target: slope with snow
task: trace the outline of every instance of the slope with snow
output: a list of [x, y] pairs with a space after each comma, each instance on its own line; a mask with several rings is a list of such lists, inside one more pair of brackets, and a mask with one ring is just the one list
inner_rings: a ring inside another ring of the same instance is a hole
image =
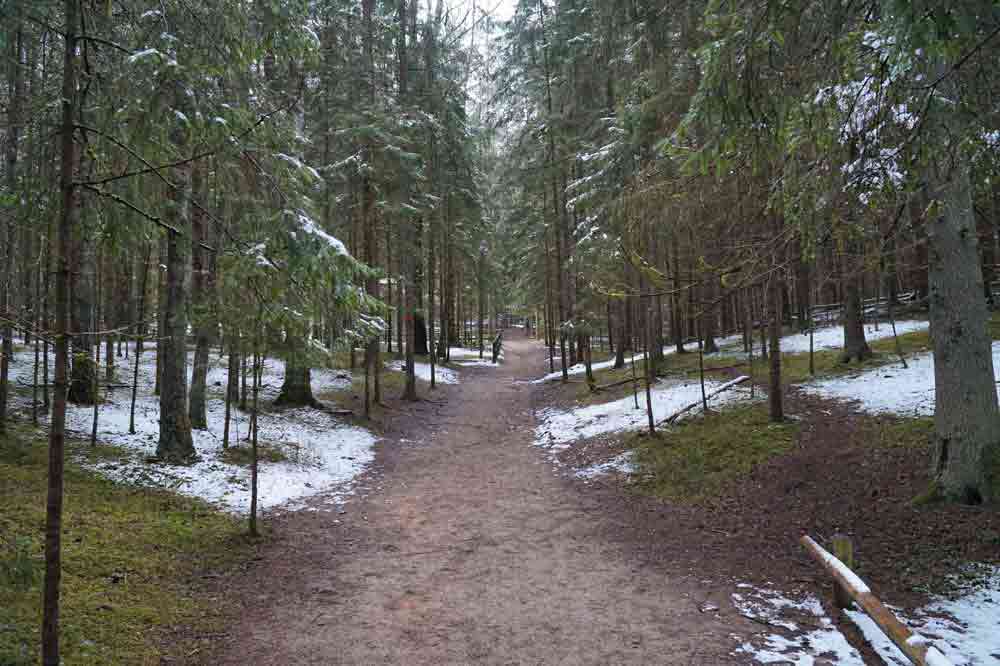
[[[780, 663], [803, 664], [825, 663], [849, 666], [863, 666], [864, 661], [827, 616], [818, 599], [810, 594], [790, 596], [772, 589], [760, 589], [742, 582], [731, 596], [734, 606], [741, 615], [774, 628], [742, 643], [734, 653], [760, 663]], [[956, 666], [986, 666], [1000, 663], [1000, 567], [990, 567], [977, 584], [953, 597], [938, 597], [910, 614], [894, 608], [892, 612], [918, 636], [936, 648]], [[864, 612], [855, 607], [844, 612], [887, 666], [910, 666], [911, 662]]]
[[[843, 348], [844, 342], [843, 327], [838, 325], [817, 329], [813, 334], [813, 349], [817, 351]], [[712, 354], [706, 354], [706, 358], [718, 357], [739, 356], [743, 354], [741, 347], [742, 336], [738, 334], [716, 340], [720, 350]], [[793, 333], [782, 337], [780, 343], [782, 353], [804, 353], [809, 351], [809, 334]], [[877, 328], [873, 323], [865, 325], [866, 340], [871, 342], [893, 336], [892, 327], [887, 323], [880, 323]], [[896, 321], [896, 333], [901, 336], [910, 333], [927, 330], [929, 322], [920, 320]], [[561, 369], [534, 380], [532, 383], [538, 384], [556, 380], [562, 377]], [[599, 362], [592, 363], [592, 369], [596, 372], [614, 367], [614, 358]], [[568, 376], [576, 376], [585, 374], [586, 370], [584, 363], [579, 363], [568, 368]], [[627, 365], [643, 359], [644, 355], [639, 353], [625, 359]], [[663, 349], [664, 355], [674, 354], [676, 350], [674, 346], [668, 346]]]
[[[572, 441], [610, 433], [641, 430], [648, 426], [645, 395], [640, 394], [638, 409], [632, 396], [605, 403], [567, 410], [551, 408], [541, 410], [537, 413], [538, 423], [535, 429], [535, 444], [557, 450], [565, 449]], [[688, 380], [661, 380], [651, 392], [654, 420], [659, 421], [701, 397], [700, 382]], [[711, 406], [725, 405], [738, 399], [743, 392], [735, 388], [712, 399]], [[708, 393], [723, 386], [722, 382], [706, 381], [704, 390]]]
[[[836, 325], [816, 329], [813, 334], [813, 349], [817, 351], [843, 348], [844, 344], [843, 326]], [[795, 333], [781, 337], [780, 346], [782, 353], [805, 353], [809, 351], [809, 334]], [[878, 324], [878, 328], [873, 324], [864, 325], [866, 341], [870, 342], [892, 337], [893, 333], [892, 327], [887, 323], [883, 322]], [[911, 333], [927, 330], [929, 326], [929, 322], [921, 320], [908, 320], [896, 322], [896, 333], [900, 336]], [[743, 354], [742, 350], [736, 349], [739, 339], [734, 343], [727, 343], [719, 342], [720, 350], [719, 355]]]
[[[434, 370], [436, 383], [445, 384], [459, 384], [459, 377], [458, 373], [451, 369], [436, 364]], [[429, 363], [414, 362], [414, 368], [415, 376], [421, 380], [429, 383], [431, 378], [431, 367]], [[401, 372], [405, 371], [404, 361], [399, 360], [387, 363], [386, 368], [392, 371]]]
[[771, 588], [758, 588], [744, 583], [738, 585], [739, 591], [731, 594], [732, 603], [740, 614], [758, 623], [775, 628], [756, 635], [750, 640], [741, 643], [733, 655], [758, 663], [809, 665], [818, 663], [848, 666], [865, 666], [862, 657], [827, 616], [820, 601], [811, 594], [800, 595], [798, 600]]
[[[110, 479], [147, 487], [160, 487], [203, 499], [223, 509], [237, 513], [248, 512], [250, 500], [249, 468], [224, 461], [222, 443], [225, 405], [221, 387], [226, 386], [227, 370], [224, 362], [213, 358], [208, 377], [209, 394], [206, 400], [208, 429], [192, 431], [198, 462], [185, 466], [147, 463], [146, 458], [154, 456], [159, 432], [159, 402], [153, 391], [155, 376], [155, 352], [146, 350], [140, 363], [134, 434], [129, 434], [130, 390], [107, 391], [106, 400], [99, 407], [97, 436], [100, 443], [122, 447], [126, 454], [122, 459], [82, 463]], [[260, 413], [259, 420], [259, 442], [280, 450], [288, 460], [260, 463], [258, 476], [259, 506], [263, 509], [278, 507], [297, 509], [307, 497], [336, 488], [346, 491], [348, 484], [373, 460], [376, 437], [364, 428], [348, 425], [327, 412], [310, 408]], [[94, 407], [67, 405], [67, 429], [73, 436], [90, 437]], [[314, 392], [351, 387], [351, 377], [349, 372], [314, 368], [312, 375]], [[268, 401], [277, 395], [282, 381], [283, 363], [267, 358], [262, 371], [262, 397]], [[232, 409], [230, 447], [243, 440], [249, 429], [249, 414]], [[32, 364], [34, 356], [24, 353], [14, 358], [19, 380], [30, 375], [23, 366]], [[118, 375], [131, 377], [134, 352], [129, 359], [119, 359]]]
[[[899, 363], [878, 367], [855, 375], [828, 379], [802, 385], [803, 390], [823, 397], [857, 402], [863, 410], [873, 413], [888, 413], [912, 417], [933, 415], [935, 406], [934, 355], [929, 352], [907, 359], [907, 369]], [[992, 346], [993, 367], [995, 374], [1000, 368], [1000, 342], [994, 342]]]

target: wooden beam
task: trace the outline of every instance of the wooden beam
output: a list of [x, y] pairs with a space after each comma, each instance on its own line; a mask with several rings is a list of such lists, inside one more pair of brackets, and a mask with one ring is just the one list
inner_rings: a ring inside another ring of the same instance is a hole
[[811, 537], [803, 535], [800, 541], [813, 558], [817, 560], [833, 578], [835, 583], [844, 590], [916, 666], [953, 666], [953, 662], [942, 654], [936, 647], [929, 645], [926, 638], [912, 632], [875, 596], [864, 582], [836, 557], [817, 544]]
[[[705, 396], [705, 402], [715, 396], [723, 392], [741, 384], [750, 379], [749, 375], [743, 375], [722, 385]], [[703, 400], [699, 396], [699, 399], [684, 407], [662, 420], [658, 424], [666, 423], [669, 424], [675, 422], [679, 417], [702, 404]]]

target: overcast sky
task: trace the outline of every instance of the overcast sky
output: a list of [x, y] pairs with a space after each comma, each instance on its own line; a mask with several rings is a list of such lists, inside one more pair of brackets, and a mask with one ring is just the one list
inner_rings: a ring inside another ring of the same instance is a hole
[[[475, 4], [478, 9], [487, 11], [492, 13], [495, 19], [500, 20], [506, 20], [510, 18], [513, 12], [517, 0], [475, 0]], [[467, 11], [471, 9], [473, 5], [473, 0], [446, 0], [451, 7]]]

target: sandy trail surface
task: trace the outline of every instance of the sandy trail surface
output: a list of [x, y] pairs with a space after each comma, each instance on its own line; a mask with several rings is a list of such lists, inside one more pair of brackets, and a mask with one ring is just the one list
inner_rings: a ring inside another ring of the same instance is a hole
[[425, 402], [394, 404], [377, 460], [346, 507], [297, 512], [271, 521], [276, 539], [262, 548], [251, 569], [227, 582], [226, 596], [240, 607], [223, 654], [211, 657], [214, 664], [719, 664], [733, 661], [732, 617], [701, 612], [687, 583], [641, 561], [632, 550], [610, 538], [609, 518], [583, 485], [556, 472], [544, 452], [533, 445], [532, 387], [526, 380], [544, 373], [542, 346], [515, 334], [505, 342], [506, 362], [499, 368], [464, 371], [461, 385], [440, 387]]

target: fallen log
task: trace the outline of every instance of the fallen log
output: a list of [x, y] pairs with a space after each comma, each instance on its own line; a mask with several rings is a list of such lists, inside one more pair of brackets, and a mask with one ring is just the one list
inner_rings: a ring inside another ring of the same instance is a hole
[[836, 557], [817, 544], [811, 537], [803, 535], [800, 541], [813, 558], [817, 560], [833, 578], [836, 585], [840, 587], [852, 598], [889, 638], [916, 666], [952, 666], [953, 662], [935, 647], [928, 644], [927, 639], [920, 635], [912, 633], [871, 591], [865, 583]]
[[643, 381], [639, 378], [630, 377], [622, 380], [603, 385], [591, 385], [590, 389], [592, 392], [596, 392], [624, 385], [630, 383]]
[[[713, 397], [750, 379], [749, 375], [744, 375], [724, 384], [705, 396], [705, 402]], [[669, 424], [675, 422], [679, 417], [702, 404], [702, 400], [701, 398], [690, 404], [675, 412], [666, 418], [660, 421], [657, 425], [664, 424]]]

